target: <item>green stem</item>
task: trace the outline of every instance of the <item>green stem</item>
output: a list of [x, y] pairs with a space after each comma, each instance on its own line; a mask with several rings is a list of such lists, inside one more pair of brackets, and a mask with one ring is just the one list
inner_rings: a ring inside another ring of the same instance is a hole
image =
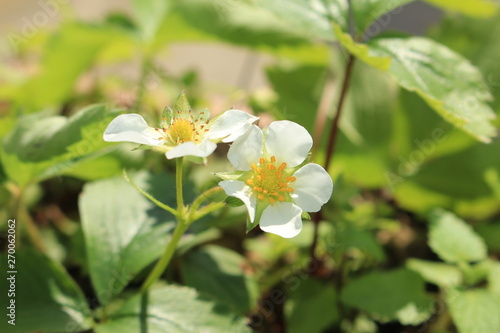
[[219, 202], [217, 203], [212, 203], [208, 205], [207, 205], [195, 212], [191, 214], [193, 216], [191, 220], [193, 222], [203, 217], [212, 212], [222, 208], [226, 206], [224, 202]]
[[183, 185], [182, 181], [183, 177], [183, 157], [181, 157], [176, 159], [176, 191], [177, 205], [177, 209], [179, 213], [184, 211], [183, 192]]
[[177, 216], [178, 212], [176, 210], [169, 206], [161, 202], [155, 198], [151, 195], [140, 188], [129, 178], [127, 173], [124, 169], [123, 174], [125, 179], [139, 192], [159, 207], [171, 213], [175, 216]]
[[194, 201], [191, 207], [191, 211], [196, 211], [203, 202], [212, 196], [222, 192], [223, 190], [220, 186], [216, 186], [207, 190], [198, 196]]
[[177, 208], [176, 214], [177, 220], [177, 225], [171, 238], [162, 256], [146, 279], [141, 288], [142, 293], [146, 292], [161, 276], [168, 266], [171, 260], [179, 242], [185, 232], [189, 226], [190, 222], [187, 218], [185, 210], [183, 199], [182, 183], [183, 179], [183, 158], [176, 158], [176, 186]]
[[171, 260], [179, 242], [184, 233], [188, 229], [188, 224], [178, 221], [177, 225], [171, 238], [162, 256], [154, 268], [145, 281], [141, 288], [142, 293], [146, 292], [160, 277], [163, 273], [167, 267]]

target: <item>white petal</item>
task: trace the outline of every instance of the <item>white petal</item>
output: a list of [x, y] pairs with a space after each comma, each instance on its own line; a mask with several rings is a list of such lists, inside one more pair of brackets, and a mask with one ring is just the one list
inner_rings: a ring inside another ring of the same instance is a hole
[[272, 122], [268, 127], [265, 142], [267, 152], [269, 156], [275, 156], [278, 163], [285, 162], [291, 167], [296, 166], [303, 162], [305, 159], [312, 146], [312, 138], [305, 128], [291, 121], [284, 120]]
[[254, 125], [251, 125], [249, 129], [232, 144], [228, 152], [228, 158], [232, 165], [238, 170], [247, 171], [251, 169], [251, 163], [258, 163], [259, 158], [263, 156], [262, 141], [263, 135], [261, 129]]
[[208, 157], [216, 148], [216, 144], [206, 138], [198, 145], [193, 142], [186, 142], [182, 143], [170, 150], [166, 152], [167, 159], [171, 159], [186, 156]]
[[228, 110], [218, 117], [211, 126], [207, 136], [212, 140], [217, 141], [222, 140], [222, 142], [232, 142], [245, 133], [248, 128], [260, 118], [251, 115], [246, 112], [239, 110]]
[[233, 180], [226, 180], [219, 182], [219, 186], [221, 186], [224, 190], [228, 196], [232, 196], [238, 198], [243, 201], [248, 211], [249, 215], [250, 221], [253, 222], [255, 218], [256, 204], [256, 198], [253, 196], [251, 196], [251, 188], [241, 181]]
[[138, 114], [122, 114], [113, 119], [106, 129], [103, 136], [104, 141], [113, 142], [120, 142], [124, 141], [137, 143], [146, 145], [157, 146], [162, 145], [164, 140], [162, 136], [157, 133], [153, 128], [148, 126], [143, 117]]
[[333, 189], [333, 183], [331, 178], [324, 168], [317, 164], [311, 163], [300, 168], [293, 176], [297, 177], [296, 181], [290, 184], [294, 191], [291, 196], [296, 204], [305, 211], [310, 212], [316, 212], [320, 210], [322, 205], [326, 203], [330, 199]]
[[264, 211], [260, 220], [260, 227], [263, 231], [275, 234], [285, 238], [290, 238], [294, 237], [300, 233], [302, 229], [302, 223], [301, 216], [302, 210], [297, 206], [289, 202], [280, 202], [273, 205], [269, 205]]

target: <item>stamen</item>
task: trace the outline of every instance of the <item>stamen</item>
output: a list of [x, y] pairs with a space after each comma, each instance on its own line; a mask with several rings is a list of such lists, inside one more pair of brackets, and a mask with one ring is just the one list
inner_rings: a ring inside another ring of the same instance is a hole
[[278, 198], [279, 201], [283, 201], [286, 199], [284, 197], [280, 195]]
[[258, 171], [258, 169], [256, 165], [252, 163], [251, 166], [252, 169], [256, 171]]
[[287, 163], [283, 162], [278, 169], [280, 171], [282, 171], [286, 168], [286, 164]]
[[260, 165], [261, 164], [264, 164], [265, 162], [264, 158], [262, 156], [259, 160]]
[[275, 199], [271, 198], [269, 198], [270, 203], [273, 204], [275, 203]]
[[245, 182], [249, 185], [253, 185], [254, 183], [255, 182], [251, 179], [249, 179]]
[[290, 187], [286, 190], [289, 190], [287, 191], [291, 193], [294, 192], [294, 189]]
[[263, 200], [265, 198], [264, 195], [260, 194], [259, 196], [258, 194], [258, 199]]
[[271, 156], [271, 161], [272, 163], [276, 162], [276, 157], [275, 156]]
[[286, 187], [283, 187], [279, 189], [281, 190], [279, 191], [283, 192], [287, 192], [288, 191]]
[[289, 182], [294, 182], [296, 179], [297, 178], [293, 176], [289, 177], [291, 176], [287, 177], [286, 176], [286, 180]]

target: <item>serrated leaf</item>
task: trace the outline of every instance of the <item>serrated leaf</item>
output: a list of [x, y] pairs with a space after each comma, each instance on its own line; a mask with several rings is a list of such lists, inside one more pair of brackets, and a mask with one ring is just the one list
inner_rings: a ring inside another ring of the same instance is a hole
[[2, 162], [6, 172], [10, 179], [21, 185], [25, 185], [31, 182], [38, 181], [63, 173], [73, 166], [87, 158], [91, 158], [92, 154], [108, 145], [102, 140], [102, 134], [105, 128], [119, 112], [110, 112], [102, 105], [93, 105], [78, 112], [70, 118], [56, 116], [41, 118], [39, 114], [26, 117], [19, 120], [16, 127], [3, 139]]
[[490, 17], [495, 15], [498, 11], [498, 4], [494, 4], [492, 1], [484, 0], [470, 0], [466, 1], [446, 0], [424, 0], [427, 2], [439, 7], [450, 10], [457, 11], [464, 14], [475, 17]]
[[[15, 257], [15, 264], [18, 269], [15, 275], [15, 296], [7, 297], [10, 281], [6, 279], [12, 275], [4, 268], [0, 274], [0, 288], [5, 293], [0, 299], [0, 303], [4, 313], [0, 322], [0, 330], [5, 333], [19, 333], [39, 331], [50, 332], [80, 332], [91, 328], [93, 324], [93, 319], [84, 294], [63, 267], [44, 256], [32, 251], [17, 251]], [[10, 310], [6, 310], [10, 305], [11, 299], [15, 300], [15, 316], [14, 325], [8, 323]], [[6, 268], [7, 259], [6, 255], [1, 255], [2, 267]]]
[[500, 302], [500, 298], [494, 295], [488, 291], [483, 289], [477, 289], [473, 290], [461, 291], [453, 290], [447, 294], [447, 303], [449, 307], [452, 318], [460, 333], [473, 333], [500, 332]]
[[428, 319], [433, 311], [433, 304], [432, 300], [424, 291], [424, 282], [418, 274], [405, 269], [399, 269], [388, 272], [373, 272], [352, 280], [343, 289], [341, 295], [341, 300], [348, 305], [363, 310], [370, 314], [376, 319], [382, 321], [398, 320], [405, 324], [410, 324], [415, 325]]
[[441, 210], [435, 210], [431, 216], [431, 224], [429, 234], [429, 245], [438, 256], [445, 261], [453, 263], [478, 261], [483, 259], [487, 256], [486, 246], [483, 241], [473, 230], [468, 224], [451, 213]]
[[388, 71], [402, 87], [418, 94], [437, 112], [447, 121], [468, 133], [480, 141], [489, 142], [496, 133], [495, 127], [489, 122], [497, 116], [487, 103], [492, 100], [492, 96], [479, 70], [463, 57], [443, 45], [422, 37], [411, 37], [407, 38], [383, 38], [372, 40], [368, 45], [371, 55], [392, 58], [391, 65]]
[[96, 333], [141, 332], [146, 326], [148, 333], [176, 332], [181, 333], [201, 332], [208, 333], [251, 333], [250, 329], [246, 325], [245, 319], [232, 313], [225, 307], [200, 297], [193, 288], [173, 286], [160, 286], [152, 288], [147, 296], [143, 295], [136, 295], [124, 303], [121, 307], [107, 315], [107, 320], [96, 326]]
[[[326, 285], [310, 278], [308, 278], [300, 283], [288, 296], [285, 305], [285, 317], [289, 333], [319, 333], [323, 332], [330, 326], [337, 322], [340, 318], [337, 306], [337, 293], [332, 285]], [[286, 297], [283, 293], [283, 298]]]
[[187, 254], [182, 262], [182, 271], [185, 284], [196, 289], [201, 294], [208, 295], [214, 300], [221, 304], [225, 304], [232, 309], [235, 313], [246, 314], [256, 305], [258, 294], [258, 287], [255, 279], [244, 272], [243, 269], [245, 262], [244, 258], [238, 254], [228, 249], [219, 246], [209, 245]]
[[462, 274], [459, 269], [455, 266], [437, 262], [433, 262], [417, 259], [411, 258], [406, 261], [406, 267], [418, 273], [426, 281], [437, 285], [443, 287], [457, 286], [461, 284], [463, 279]]
[[[86, 250], [91, 279], [97, 296], [101, 303], [106, 304], [126, 286], [129, 281], [133, 278], [144, 268], [160, 256], [168, 240], [168, 236], [174, 225], [174, 218], [144, 197], [122, 178], [118, 177], [85, 184], [79, 205], [85, 240]], [[152, 177], [142, 173], [134, 177], [134, 182], [141, 188], [150, 193], [163, 202], [169, 204], [175, 202], [175, 191], [164, 191], [165, 188], [175, 188], [175, 182], [172, 176]]]

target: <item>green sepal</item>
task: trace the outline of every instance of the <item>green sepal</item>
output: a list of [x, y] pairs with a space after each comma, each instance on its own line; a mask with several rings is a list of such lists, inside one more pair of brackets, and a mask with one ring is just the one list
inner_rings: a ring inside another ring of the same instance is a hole
[[163, 128], [168, 128], [170, 125], [174, 114], [173, 110], [169, 107], [165, 107], [162, 113], [162, 120], [160, 124], [160, 127]]
[[255, 215], [255, 219], [253, 223], [248, 220], [247, 221], [247, 233], [257, 226], [260, 222], [260, 220], [264, 210], [269, 206], [269, 203], [265, 203], [260, 201], [257, 201]]
[[311, 217], [309, 213], [305, 211], [302, 211], [301, 216], [302, 219], [305, 220], [303, 219], [307, 220], [311, 220]]
[[174, 104], [173, 113], [172, 117], [177, 118], [182, 118], [189, 119], [191, 116], [191, 107], [187, 99], [186, 95], [184, 91], [182, 91], [178, 96]]
[[224, 201], [227, 206], [230, 207], [238, 207], [244, 205], [244, 202], [238, 198], [230, 196], [228, 196]]
[[245, 173], [246, 175], [247, 171], [233, 171], [235, 172], [219, 173], [215, 173], [216, 176], [224, 180], [241, 180], [245, 178]]

